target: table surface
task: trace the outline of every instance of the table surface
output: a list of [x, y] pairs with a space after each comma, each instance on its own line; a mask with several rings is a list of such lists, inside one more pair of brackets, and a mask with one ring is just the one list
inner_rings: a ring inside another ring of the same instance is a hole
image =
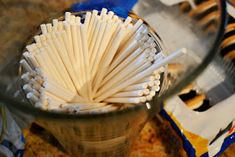
[[[54, 15], [66, 9], [72, 4], [76, 2], [76, 0], [6, 0], [0, 0], [0, 53], [0, 68], [4, 68], [3, 64], [5, 64], [21, 52], [27, 41], [38, 28], [39, 24], [41, 23], [49, 17]], [[146, 124], [146, 125], [134, 145], [132, 149], [131, 157], [147, 157], [151, 156], [162, 157], [166, 157], [170, 156], [175, 157], [180, 156], [184, 157], [186, 155], [182, 148], [182, 143], [175, 134], [167, 123], [163, 123], [156, 119]], [[55, 141], [45, 130], [41, 129], [41, 132], [35, 131], [35, 125], [29, 129], [23, 130], [26, 137], [26, 150], [25, 157], [69, 157], [57, 146]], [[227, 157], [235, 156], [235, 145], [233, 145], [220, 156]]]

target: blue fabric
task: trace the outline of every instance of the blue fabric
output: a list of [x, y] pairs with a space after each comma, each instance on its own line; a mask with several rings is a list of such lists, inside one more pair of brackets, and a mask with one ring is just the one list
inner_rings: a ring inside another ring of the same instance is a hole
[[107, 9], [112, 11], [119, 16], [125, 18], [129, 15], [128, 14], [133, 7], [137, 2], [139, 0], [88, 0], [85, 2], [72, 5], [71, 10], [73, 12], [77, 12], [82, 11], [91, 10], [95, 9], [99, 11], [103, 8], [107, 8]]
[[[14, 154], [15, 157], [23, 157], [24, 153], [24, 150], [23, 149], [19, 149], [11, 142], [5, 139], [0, 143], [0, 145], [6, 146], [5, 147]], [[21, 139], [23, 143], [24, 139], [23, 135], [22, 134]]]

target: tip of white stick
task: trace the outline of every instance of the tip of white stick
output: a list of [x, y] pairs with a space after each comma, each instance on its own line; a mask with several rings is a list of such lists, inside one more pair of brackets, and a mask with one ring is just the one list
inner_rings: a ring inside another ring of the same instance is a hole
[[141, 97], [140, 100], [140, 102], [144, 103], [144, 101], [145, 103], [147, 99], [146, 98], [146, 97]]
[[148, 88], [149, 87], [148, 83], [144, 83], [143, 86], [143, 88]]
[[154, 83], [155, 86], [159, 86], [161, 82], [159, 81], [161, 80], [155, 80]]
[[27, 62], [23, 59], [21, 59], [19, 63], [22, 64], [25, 62]]
[[46, 81], [42, 84], [45, 89], [48, 85], [48, 82]]
[[102, 15], [102, 13], [105, 14], [109, 11], [105, 8], [102, 8], [101, 13]]
[[160, 74], [156, 73], [158, 74], [155, 74], [155, 79], [158, 81], [160, 78]]
[[71, 13], [69, 12], [65, 12], [65, 19], [66, 21], [70, 21], [70, 19]]
[[41, 76], [43, 77], [43, 73], [41, 69], [39, 68], [35, 68], [36, 73]]
[[27, 45], [26, 48], [28, 51], [33, 51], [33, 49], [31, 45]]
[[183, 48], [181, 49], [182, 53], [186, 54], [187, 53], [187, 49], [185, 48]]
[[110, 19], [114, 16], [114, 12], [113, 11], [109, 11], [108, 14], [108, 19]]
[[35, 35], [37, 36], [34, 36], [34, 39], [36, 43], [39, 43], [40, 42], [40, 38], [39, 35]]
[[147, 95], [150, 93], [150, 90], [148, 89], [144, 89], [143, 92], [146, 96]]
[[114, 23], [115, 22], [119, 19], [117, 15], [114, 15], [113, 18]]
[[160, 87], [161, 86], [157, 85], [153, 87], [152, 87], [154, 91], [158, 92], [159, 90], [160, 92]]
[[150, 91], [150, 94], [149, 95], [153, 97], [154, 95], [155, 97], [156, 93], [155, 91]]
[[98, 11], [97, 10], [93, 10], [92, 13], [93, 15], [97, 15], [98, 13]]
[[124, 24], [129, 24], [132, 20], [132, 19], [129, 15], [125, 20]]
[[86, 16], [91, 16], [91, 12], [87, 11], [89, 12], [86, 12]]
[[39, 90], [40, 93], [44, 93], [45, 89], [46, 88], [41, 87]]
[[27, 72], [21, 75], [21, 77], [22, 79], [28, 77], [29, 76], [29, 72]]
[[23, 57], [24, 55], [25, 57], [29, 55], [29, 52], [27, 51], [23, 53]]
[[26, 98], [31, 99], [29, 98], [33, 97], [33, 93], [29, 92], [28, 94], [27, 92]]
[[75, 16], [75, 22], [76, 24], [80, 24], [81, 22], [81, 17], [77, 16], [76, 18]]
[[59, 19], [53, 19], [52, 22], [53, 26], [57, 25], [59, 21], [57, 20]]
[[155, 79], [155, 77], [154, 76], [150, 76], [149, 79], [150, 81], [154, 81]]
[[138, 96], [143, 96], [144, 95], [144, 91], [139, 91], [138, 94]]
[[41, 24], [40, 26], [42, 33], [42, 34], [46, 34], [47, 33], [47, 29], [45, 24]]
[[72, 14], [69, 12], [65, 12], [65, 16], [68, 16]]
[[146, 100], [149, 101], [151, 101], [153, 97], [154, 96], [149, 95], [147, 97], [146, 95]]
[[27, 84], [23, 85], [23, 90], [29, 89], [31, 87], [30, 84]]
[[132, 24], [128, 24], [127, 27], [127, 29], [131, 30], [133, 27], [133, 25]]
[[134, 28], [137, 29], [143, 24], [143, 20], [140, 19], [135, 23]]
[[43, 106], [41, 102], [37, 102], [34, 104], [36, 108], [41, 108]]
[[152, 87], [154, 86], [154, 81], [149, 81], [148, 84], [151, 88]]

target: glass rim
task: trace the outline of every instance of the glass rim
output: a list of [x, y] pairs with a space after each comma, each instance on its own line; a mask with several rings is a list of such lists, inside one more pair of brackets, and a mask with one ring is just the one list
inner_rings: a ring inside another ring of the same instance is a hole
[[[37, 118], [47, 118], [59, 120], [72, 120], [76, 119], [78, 120], [99, 118], [103, 118], [117, 115], [124, 114], [137, 111], [142, 109], [146, 109], [144, 103], [143, 105], [139, 104], [135, 106], [113, 111], [101, 113], [89, 113], [71, 114], [60, 112], [53, 112], [47, 111], [33, 107], [31, 104], [27, 103], [19, 102], [9, 97], [2, 94], [0, 94], [0, 102], [7, 106], [7, 107], [21, 111], [21, 112], [35, 116]], [[223, 0], [217, 0], [217, 3], [220, 8], [220, 22], [214, 42], [211, 47], [208, 54], [204, 59], [201, 64], [197, 67], [191, 72], [179, 83], [174, 86], [174, 89], [159, 97], [155, 96], [153, 100], [149, 102], [152, 105], [157, 102], [161, 102], [166, 98], [175, 94], [186, 85], [188, 84], [198, 76], [212, 60], [216, 54], [223, 36], [224, 31], [226, 24], [226, 2]], [[156, 111], [157, 107], [153, 107], [153, 111], [150, 112], [154, 114], [155, 114], [154, 110], [155, 108]], [[169, 88], [172, 89], [172, 87]], [[159, 105], [161, 104], [156, 104]]]

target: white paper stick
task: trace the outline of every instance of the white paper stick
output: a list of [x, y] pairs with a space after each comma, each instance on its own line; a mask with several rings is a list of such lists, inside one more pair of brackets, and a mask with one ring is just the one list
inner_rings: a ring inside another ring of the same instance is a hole
[[80, 16], [76, 16], [75, 19], [75, 24], [81, 24], [81, 17]]
[[105, 33], [106, 23], [103, 21], [102, 21], [100, 26], [99, 35], [97, 39], [93, 49], [90, 50], [94, 52], [90, 53], [93, 56], [89, 56], [91, 57], [91, 67], [92, 71], [91, 72], [93, 77], [95, 75], [96, 71], [96, 69], [94, 69], [98, 66], [96, 65], [99, 65], [99, 62], [102, 57], [104, 53], [100, 51], [99, 52], [99, 47], [100, 47], [102, 43], [101, 44], [102, 40], [102, 36], [103, 38], [105, 34], [103, 33]]
[[108, 13], [107, 20], [111, 20], [114, 15], [114, 12], [113, 11], [109, 11]]
[[23, 90], [27, 93], [31, 92], [32, 90], [33, 92], [33, 89], [31, 85], [30, 84], [26, 84], [23, 86]]
[[80, 29], [81, 29], [82, 45], [83, 54], [85, 66], [85, 73], [86, 81], [83, 88], [86, 88], [87, 90], [87, 96], [91, 101], [91, 75], [89, 63], [88, 47], [88, 45], [87, 40], [88, 42], [86, 31], [87, 29], [85, 25], [81, 25]]
[[53, 19], [52, 21], [53, 27], [57, 27], [59, 21], [57, 20], [59, 19]]
[[148, 89], [144, 89], [143, 91], [144, 95], [146, 95], [150, 94], [150, 90]]
[[[84, 97], [88, 96], [87, 95], [87, 93], [83, 91], [85, 90], [84, 88], [86, 87], [83, 87], [86, 81], [84, 68], [86, 68], [85, 65], [85, 63], [83, 57], [83, 53], [86, 53], [83, 51], [81, 34], [80, 27], [80, 22], [77, 21], [78, 23], [71, 25], [72, 37], [74, 53], [75, 55], [73, 59], [74, 71], [77, 78], [79, 78], [80, 79], [76, 79], [77, 88], [79, 93]], [[70, 57], [72, 57], [71, 55]]]
[[58, 64], [58, 60], [55, 59], [55, 54], [54, 54], [49, 46], [45, 46], [45, 49], [41, 49], [44, 51], [40, 53], [44, 59], [46, 63], [47, 62], [48, 65], [52, 71], [52, 74], [56, 77], [57, 81], [57, 83], [65, 87], [67, 87], [67, 84], [65, 80], [64, 81], [64, 76], [62, 75], [66, 75], [61, 71], [63, 69], [59, 68], [62, 66]]
[[[110, 49], [108, 49], [108, 53], [105, 54], [107, 54], [102, 61], [102, 64], [100, 64], [100, 68], [97, 78], [94, 83], [94, 91], [97, 91], [100, 83], [101, 83], [102, 80], [106, 71], [108, 70], [108, 66], [109, 66], [114, 56], [116, 51], [118, 50], [119, 46], [120, 43], [124, 36], [126, 29], [122, 27], [112, 42], [113, 43], [110, 47]], [[98, 58], [93, 70], [97, 71], [99, 63], [100, 63], [101, 57], [98, 56]]]
[[83, 38], [82, 40], [81, 30], [81, 26], [80, 22], [77, 26], [77, 33], [78, 45], [79, 49], [77, 53], [75, 55], [75, 70], [77, 78], [79, 78], [80, 85], [81, 87], [79, 93], [84, 97], [86, 97], [87, 93], [87, 89], [86, 89], [83, 87], [87, 80], [86, 79], [86, 70], [87, 70], [91, 71], [88, 69], [86, 69], [85, 64], [83, 48], [82, 43]]
[[[62, 99], [67, 102], [70, 102], [77, 94], [70, 91], [62, 87], [55, 84], [50, 83], [46, 81], [43, 85], [45, 89], [46, 90], [52, 94]], [[81, 102], [84, 101], [81, 97], [81, 101], [80, 99]]]
[[108, 10], [106, 8], [102, 8], [100, 16], [102, 17], [106, 15]]
[[161, 74], [156, 74], [154, 75], [155, 79], [155, 80], [159, 80], [161, 76], [159, 75]]
[[87, 12], [85, 17], [85, 21], [84, 24], [86, 28], [86, 35], [88, 33], [89, 25], [91, 18], [91, 12]]
[[70, 18], [70, 24], [74, 24], [75, 23], [75, 19], [76, 19], [75, 15], [71, 15]]
[[49, 103], [45, 106], [46, 110], [52, 111], [56, 112], [61, 111], [61, 107], [65, 102], [62, 101], [62, 100], [55, 97], [53, 97], [49, 96], [47, 100], [48, 102]]
[[41, 85], [45, 82], [40, 76], [35, 76], [34, 79]]
[[123, 92], [119, 92], [114, 95], [112, 95], [112, 98], [116, 98], [131, 97], [136, 97], [143, 96], [144, 95], [144, 91], [142, 90], [138, 90], [134, 91], [129, 91]]
[[173, 60], [179, 57], [187, 52], [185, 48], [183, 48], [181, 49], [176, 51], [172, 53], [168, 56], [159, 62], [155, 63], [146, 70], [139, 73], [135, 76], [116, 86], [116, 87], [102, 93], [97, 93], [97, 98], [94, 100], [98, 101], [101, 101], [109, 97], [117, 92], [122, 89], [139, 80], [140, 80], [145, 77], [151, 74], [154, 70], [159, 68], [167, 64]]
[[70, 86], [72, 82], [72, 81], [68, 72], [65, 66], [65, 64], [62, 60], [62, 59], [57, 50], [52, 40], [54, 40], [50, 38], [46, 41], [41, 43], [45, 44], [44, 45], [47, 52], [49, 56], [53, 62], [56, 68], [60, 75], [63, 79], [63, 82], [65, 82], [67, 88], [70, 88]]
[[35, 68], [39, 66], [39, 64], [36, 59], [32, 54], [33, 53], [26, 52], [24, 53], [23, 54], [24, 57], [30, 65]]
[[60, 31], [64, 30], [64, 26], [62, 21], [59, 21], [58, 24], [58, 29], [57, 27], [58, 31]]
[[[141, 48], [139, 48], [135, 51], [126, 59], [122, 62], [106, 76], [102, 82], [102, 85], [112, 78], [119, 72], [128, 66], [128, 65], [133, 64], [133, 60], [136, 59], [137, 56], [141, 54], [139, 53], [142, 53], [144, 49], [140, 47]], [[147, 51], [148, 51], [148, 49], [144, 50]]]
[[108, 98], [104, 100], [105, 102], [114, 103], [131, 103], [138, 104], [139, 103], [147, 101], [146, 100], [146, 98], [144, 97], [135, 97], [131, 98]]
[[96, 24], [97, 20], [96, 19], [98, 12], [97, 10], [93, 10], [92, 13], [90, 22], [88, 28], [88, 45], [90, 46], [91, 41], [94, 36], [93, 35], [94, 31], [96, 27]]
[[128, 16], [125, 20], [124, 23], [125, 27], [126, 26], [132, 21], [132, 18]]
[[68, 49], [69, 49], [68, 53], [70, 53], [69, 57], [70, 55], [70, 60], [72, 61], [75, 59], [72, 57], [75, 57], [75, 53], [73, 47], [72, 33], [71, 28], [69, 24], [70, 23], [64, 22], [63, 24], [66, 32], [68, 43], [69, 44]]
[[38, 96], [37, 98], [34, 94], [30, 92], [30, 93], [27, 94], [26, 97], [28, 99], [34, 103], [37, 103], [35, 102], [39, 101]]
[[159, 86], [161, 82], [159, 81], [161, 80], [155, 80], [154, 83], [155, 86]]
[[65, 12], [65, 21], [69, 23], [70, 23], [70, 21], [71, 13], [69, 12]]
[[54, 33], [54, 39], [53, 41], [57, 50], [58, 53], [62, 59], [62, 61], [63, 61], [66, 68], [70, 76], [70, 79], [73, 81], [69, 81], [68, 79], [69, 86], [70, 90], [75, 91], [76, 91], [75, 85], [74, 83], [76, 79], [76, 78], [73, 71], [74, 69], [73, 70], [70, 60], [69, 62], [69, 58], [67, 52], [65, 52], [65, 48], [62, 48], [61, 45], [62, 43], [59, 42], [57, 38], [56, 40], [56, 37]]
[[143, 22], [140, 18], [134, 25], [133, 30], [132, 28], [132, 32], [131, 30], [122, 41], [120, 45], [123, 46], [126, 42], [127, 44], [127, 41], [131, 39], [131, 38], [138, 29], [139, 27], [140, 29], [140, 27], [143, 23]]
[[42, 33], [43, 34], [47, 34], [47, 29], [45, 24], [41, 24], [40, 26]]
[[127, 43], [129, 44], [124, 45], [126, 46], [122, 48], [118, 54], [120, 55], [115, 56], [115, 57], [111, 64], [109, 68], [110, 69], [109, 71], [113, 69], [118, 65], [134, 51], [140, 47], [141, 43], [139, 43], [139, 41], [135, 39], [131, 40]]
[[111, 79], [103, 85], [101, 89], [100, 88], [99, 92], [102, 92], [109, 89], [110, 88], [114, 86], [118, 83], [119, 83], [123, 80], [125, 80], [130, 77], [136, 74], [143, 69], [151, 65], [150, 63], [146, 63], [145, 65], [144, 61], [144, 57], [143, 59], [144, 54], [140, 55], [133, 63], [134, 64], [131, 64], [117, 74]]
[[99, 35], [99, 32], [101, 24], [101, 17], [99, 16], [95, 16], [94, 23], [94, 27], [93, 25], [91, 32], [92, 30], [91, 35], [93, 35], [89, 38], [91, 39], [88, 39], [89, 50], [91, 53], [94, 48], [95, 43]]
[[20, 62], [21, 65], [25, 71], [29, 72], [33, 72], [33, 70], [31, 66], [24, 60], [26, 59], [21, 59]]
[[153, 86], [152, 89], [157, 92], [160, 91], [160, 86]]
[[28, 82], [26, 83], [30, 82], [30, 80], [32, 77], [29, 72], [27, 72], [21, 75], [21, 79], [25, 82]]
[[34, 39], [37, 44], [41, 44], [41, 41], [39, 35], [35, 35], [37, 36], [34, 36]]
[[123, 91], [129, 91], [138, 90], [142, 90], [148, 88], [148, 83], [142, 83], [138, 84], [134, 84], [127, 87], [122, 90]]
[[46, 24], [46, 28], [48, 33], [52, 32], [53, 31], [52, 28], [52, 24], [48, 23], [50, 24]]
[[62, 78], [58, 71], [57, 70], [54, 63], [52, 61], [50, 57], [44, 48], [41, 48], [40, 51], [41, 51], [40, 54], [42, 58], [43, 58], [45, 63], [46, 63], [46, 65], [49, 70], [49, 71], [53, 76], [53, 77], [58, 84], [62, 84], [64, 83]]
[[[97, 54], [98, 54], [100, 59], [103, 55], [104, 56], [106, 48], [107, 49], [109, 42], [110, 41], [112, 36], [114, 32], [114, 27], [117, 25], [113, 25], [111, 22], [107, 22], [106, 27], [104, 30], [105, 30], [103, 34], [103, 37], [101, 39], [100, 46], [99, 44], [98, 50], [96, 54], [96, 55], [92, 55], [95, 53], [90, 52], [90, 55], [91, 67], [95, 67], [94, 66], [95, 63]], [[94, 76], [96, 71], [94, 69], [92, 75], [93, 76]]]

